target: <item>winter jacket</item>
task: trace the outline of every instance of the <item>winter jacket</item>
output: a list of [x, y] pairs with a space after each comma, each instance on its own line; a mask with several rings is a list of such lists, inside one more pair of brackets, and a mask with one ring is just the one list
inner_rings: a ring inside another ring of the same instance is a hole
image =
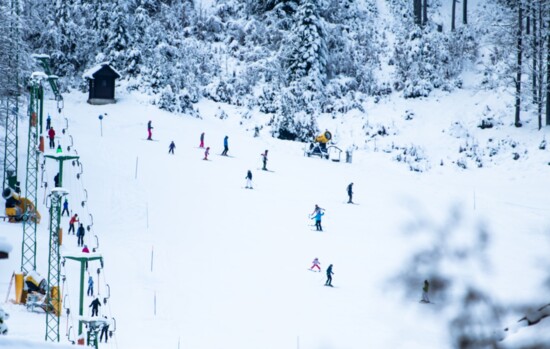
[[314, 219], [317, 221], [321, 221], [321, 218], [324, 214], [325, 213], [320, 210], [318, 210], [316, 214], [311, 218]]
[[84, 236], [85, 234], [85, 229], [82, 224], [81, 224], [77, 230], [77, 234], [75, 235], [80, 236]]
[[224, 141], [224, 147], [227, 147], [228, 145], [228, 136], [225, 136]]
[[53, 139], [55, 136], [55, 132], [53, 128], [50, 128], [48, 132], [48, 135], [50, 139]]
[[330, 276], [334, 274], [332, 271], [332, 263], [326, 270], [327, 277], [328, 276]]
[[347, 188], [347, 192], [350, 196], [352, 193], [352, 189], [353, 185], [351, 184], [350, 185], [349, 184]]
[[97, 298], [93, 300], [89, 306], [90, 307], [92, 307], [92, 309], [97, 309], [100, 305], [101, 307], [101, 304], [98, 298]]
[[75, 215], [71, 217], [69, 223], [69, 224], [73, 224], [78, 221], [78, 219], [77, 215]]
[[248, 175], [244, 178], [247, 179], [252, 180], [252, 175], [251, 171], [248, 171], [247, 174]]
[[68, 202], [66, 199], [63, 204], [63, 209], [68, 209]]

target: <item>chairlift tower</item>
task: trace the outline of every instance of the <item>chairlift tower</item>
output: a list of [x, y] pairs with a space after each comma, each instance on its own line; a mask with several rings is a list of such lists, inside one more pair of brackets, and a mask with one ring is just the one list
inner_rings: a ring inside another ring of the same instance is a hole
[[21, 91], [19, 79], [20, 64], [19, 59], [19, 49], [20, 35], [19, 28], [20, 24], [19, 9], [19, 0], [12, 0], [10, 8], [8, 9], [9, 13], [7, 17], [10, 21], [7, 37], [8, 42], [5, 81], [5, 85], [0, 88], [0, 116], [5, 119], [5, 140], [2, 190], [9, 186], [13, 188], [17, 182], [18, 160], [18, 132], [19, 98]]
[[[39, 134], [39, 123], [41, 126], [43, 111], [43, 93], [42, 78], [46, 75], [33, 73], [30, 82], [30, 96], [28, 113], [29, 117], [28, 145], [26, 175], [25, 196], [36, 205], [38, 197], [38, 172], [40, 159]], [[25, 274], [36, 269], [36, 237], [38, 220], [28, 216], [23, 221], [23, 232], [21, 262], [21, 271]]]
[[56, 154], [54, 155], [45, 155], [45, 158], [49, 158], [58, 161], [59, 165], [59, 186], [52, 189], [50, 196], [50, 222], [49, 257], [48, 268], [47, 305], [50, 310], [46, 314], [46, 341], [59, 342], [59, 328], [61, 309], [60, 280], [60, 257], [61, 229], [60, 225], [61, 217], [62, 198], [69, 193], [62, 188], [63, 161], [78, 159], [80, 156], [71, 156]]
[[[43, 68], [45, 73], [37, 72], [32, 73], [29, 86], [30, 90], [30, 97], [28, 113], [29, 117], [28, 149], [27, 154], [26, 181], [26, 197], [32, 201], [36, 207], [38, 198], [38, 171], [41, 160], [41, 155], [44, 149], [43, 124], [44, 89], [43, 84], [44, 80], [48, 80], [56, 99], [58, 111], [61, 112], [63, 105], [63, 99], [59, 91], [57, 83], [57, 76], [51, 75], [49, 64], [49, 55], [36, 54], [32, 56]], [[36, 236], [38, 219], [29, 219], [28, 216], [23, 222], [23, 229], [21, 270], [24, 274], [36, 269]]]
[[[79, 314], [81, 318], [84, 314], [84, 300], [85, 278], [85, 273], [89, 261], [99, 260], [103, 267], [103, 261], [102, 256], [94, 253], [93, 254], [85, 253], [86, 254], [72, 255], [70, 256], [68, 255], [63, 258], [67, 259], [72, 260], [80, 262], [80, 289], [79, 310]], [[83, 334], [83, 321], [79, 319], [79, 324], [78, 333], [79, 337]], [[95, 345], [97, 348], [97, 338], [95, 338]]]

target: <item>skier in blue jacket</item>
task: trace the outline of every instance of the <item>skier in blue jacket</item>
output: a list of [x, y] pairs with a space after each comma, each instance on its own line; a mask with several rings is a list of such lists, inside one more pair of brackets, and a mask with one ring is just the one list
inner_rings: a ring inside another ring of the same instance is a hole
[[228, 138], [227, 134], [224, 138], [224, 149], [222, 153], [221, 154], [221, 155], [226, 156], [227, 156], [228, 148]]
[[321, 218], [324, 214], [325, 213], [321, 210], [317, 210], [316, 212], [311, 219], [315, 219], [315, 224], [317, 232], [318, 231], [323, 231], [322, 229], [321, 222]]

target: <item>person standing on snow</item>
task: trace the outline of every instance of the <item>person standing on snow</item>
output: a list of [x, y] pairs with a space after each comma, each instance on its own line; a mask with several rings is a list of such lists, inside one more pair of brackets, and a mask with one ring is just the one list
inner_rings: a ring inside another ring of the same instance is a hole
[[204, 148], [204, 138], [205, 134], [203, 131], [200, 136], [200, 143], [199, 148]]
[[222, 153], [221, 154], [221, 155], [226, 156], [227, 156], [228, 148], [228, 138], [227, 134], [224, 138], [224, 149]]
[[318, 212], [326, 210], [320, 207], [316, 204], [314, 210], [310, 215], [311, 216], [313, 216], [317, 214]]
[[430, 303], [429, 296], [428, 298], [429, 286], [430, 286], [428, 280], [424, 280], [424, 284], [422, 290], [422, 298], [421, 302], [424, 303]]
[[247, 180], [245, 189], [246, 188], [249, 189], [253, 189], [252, 184], [252, 173], [249, 169], [245, 178]]
[[312, 270], [315, 268], [317, 268], [320, 273], [321, 270], [320, 263], [318, 259], [319, 258], [315, 258], [312, 263], [313, 263], [312, 267], [309, 269]]
[[210, 152], [210, 147], [207, 147], [205, 151], [203, 160], [208, 160], [209, 150]]
[[52, 127], [51, 126], [48, 132], [49, 142], [49, 148], [51, 149], [55, 149], [55, 141], [54, 143], [55, 133], [56, 135], [54, 128]]
[[351, 183], [347, 186], [347, 192], [349, 199], [347, 203], [351, 203], [353, 204], [352, 198], [353, 194], [353, 184], [354, 184], [353, 182]]
[[267, 171], [267, 169], [266, 164], [267, 166], [267, 160], [268, 150], [265, 150], [265, 152], [261, 154], [262, 158], [263, 166], [262, 170]]
[[54, 177], [54, 187], [60, 187], [59, 178], [59, 173], [57, 173]]
[[98, 307], [102, 305], [101, 304], [99, 300], [99, 298], [95, 298], [91, 303], [91, 304], [88, 306], [92, 308], [92, 313], [91, 317], [96, 316], [98, 316]]
[[66, 211], [68, 217], [69, 216], [70, 216], [68, 208], [68, 201], [65, 197], [65, 199], [63, 203], [63, 208], [61, 216], [63, 216]]
[[83, 241], [85, 233], [85, 229], [82, 223], [80, 223], [78, 228], [77, 231], [76, 235], [78, 239], [77, 243], [79, 247], [83, 246], [84, 245]]
[[327, 279], [325, 283], [325, 286], [329, 286], [332, 287], [332, 276], [334, 273], [332, 271], [333, 266], [334, 265], [330, 264], [326, 271]]
[[90, 274], [88, 280], [88, 284], [87, 295], [89, 296], [93, 296], [93, 289], [94, 283], [93, 279], [91, 275]]
[[75, 232], [75, 223], [78, 222], [79, 222], [78, 216], [79, 215], [75, 213], [70, 219], [69, 223], [70, 227], [69, 225], [68, 235], [70, 235], [71, 230], [72, 231], [74, 236]]
[[48, 116], [46, 120], [46, 130], [49, 130], [51, 127], [51, 118], [49, 114], [48, 115]]
[[[104, 323], [101, 330], [100, 337], [99, 341], [102, 342], [104, 337], [105, 339], [105, 343], [107, 343], [108, 339], [108, 335], [109, 323], [105, 322], [107, 323]], [[106, 318], [108, 317], [104, 316], [105, 319], [108, 319]]]
[[167, 153], [171, 153], [174, 154], [174, 150], [176, 146], [175, 145], [174, 141], [172, 141], [169, 146], [169, 152]]
[[150, 120], [149, 119], [147, 126], [148, 136], [147, 140], [152, 140], [152, 129], [153, 129], [152, 125], [152, 121]]
[[319, 231], [323, 231], [321, 224], [321, 218], [324, 214], [321, 209], [320, 209], [316, 211], [317, 213], [310, 219], [314, 219], [315, 221], [316, 230]]

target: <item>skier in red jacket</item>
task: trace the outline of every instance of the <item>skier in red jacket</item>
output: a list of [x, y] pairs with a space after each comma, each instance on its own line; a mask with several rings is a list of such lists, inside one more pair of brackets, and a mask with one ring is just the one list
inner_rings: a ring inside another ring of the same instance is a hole
[[54, 143], [55, 134], [56, 134], [54, 129], [55, 128], [51, 127], [48, 132], [49, 141], [49, 145], [50, 149], [55, 149], [55, 141]]

